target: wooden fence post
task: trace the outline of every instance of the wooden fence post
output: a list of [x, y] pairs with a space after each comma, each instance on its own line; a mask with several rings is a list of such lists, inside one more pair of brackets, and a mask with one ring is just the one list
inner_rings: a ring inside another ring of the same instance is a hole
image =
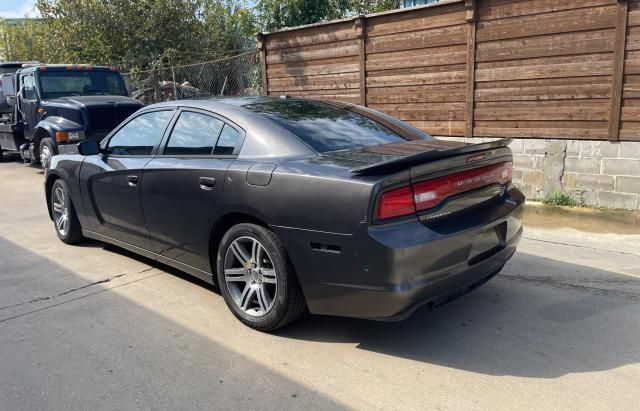
[[360, 105], [365, 106], [367, 105], [366, 99], [367, 97], [366, 74], [366, 20], [364, 16], [359, 16], [354, 19], [354, 28], [357, 32], [357, 38], [359, 38], [359, 66], [360, 88]]
[[627, 30], [628, 12], [628, 5], [627, 0], [618, 0], [617, 5], [616, 26], [613, 61], [613, 76], [610, 103], [608, 139], [611, 141], [618, 141], [619, 139], [621, 116], [621, 111], [625, 62], [625, 55]]
[[258, 48], [260, 52], [261, 67], [262, 75], [262, 95], [266, 96], [269, 95], [268, 88], [267, 63], [266, 65], [266, 48], [265, 37], [263, 33], [258, 33], [257, 37], [258, 39]]
[[476, 52], [476, 22], [477, 18], [476, 14], [476, 0], [465, 0], [465, 6], [467, 11], [466, 16], [466, 20], [468, 24], [467, 51], [466, 95], [465, 118], [465, 137], [473, 137], [474, 110], [475, 90], [475, 74]]

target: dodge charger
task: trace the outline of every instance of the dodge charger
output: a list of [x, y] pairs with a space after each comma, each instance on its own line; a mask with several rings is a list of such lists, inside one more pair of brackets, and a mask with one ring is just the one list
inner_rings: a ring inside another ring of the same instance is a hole
[[265, 332], [290, 324], [305, 312], [379, 320], [400, 320], [422, 306], [435, 307], [473, 290], [497, 274], [514, 253], [522, 232], [521, 214], [524, 196], [512, 183], [512, 156], [507, 139], [474, 144], [440, 140], [390, 116], [358, 105], [296, 98], [257, 97], [166, 102], [148, 106], [129, 117], [101, 142], [87, 141], [78, 144], [77, 153], [54, 156], [45, 179], [46, 200], [56, 233], [63, 242], [71, 244], [87, 238], [110, 243], [187, 272], [217, 286], [231, 312], [245, 325]]

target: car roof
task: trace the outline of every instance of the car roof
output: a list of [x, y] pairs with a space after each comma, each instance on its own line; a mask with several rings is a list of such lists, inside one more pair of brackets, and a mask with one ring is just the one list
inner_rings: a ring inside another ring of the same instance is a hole
[[245, 131], [246, 137], [239, 158], [276, 158], [301, 157], [320, 154], [292, 133], [278, 125], [268, 117], [244, 108], [245, 105], [279, 99], [275, 97], [224, 97], [205, 100], [177, 100], [158, 103], [144, 107], [144, 111], [162, 108], [192, 108], [211, 112], [227, 119], [241, 128]]

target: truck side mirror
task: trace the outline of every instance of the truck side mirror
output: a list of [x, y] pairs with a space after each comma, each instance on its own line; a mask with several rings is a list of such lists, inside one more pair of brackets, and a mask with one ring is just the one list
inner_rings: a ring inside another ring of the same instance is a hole
[[98, 142], [93, 140], [86, 140], [77, 144], [78, 154], [85, 156], [96, 155], [100, 153], [100, 147]]

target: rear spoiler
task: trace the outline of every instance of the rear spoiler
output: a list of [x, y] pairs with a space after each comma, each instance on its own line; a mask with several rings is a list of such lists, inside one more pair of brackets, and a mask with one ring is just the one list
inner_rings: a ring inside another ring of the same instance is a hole
[[351, 173], [358, 175], [366, 175], [385, 174], [409, 168], [423, 163], [475, 152], [501, 148], [505, 148], [512, 142], [512, 138], [505, 138], [496, 141], [467, 145], [450, 149], [442, 150], [430, 150], [395, 159], [388, 161], [372, 164], [358, 168], [352, 169]]

